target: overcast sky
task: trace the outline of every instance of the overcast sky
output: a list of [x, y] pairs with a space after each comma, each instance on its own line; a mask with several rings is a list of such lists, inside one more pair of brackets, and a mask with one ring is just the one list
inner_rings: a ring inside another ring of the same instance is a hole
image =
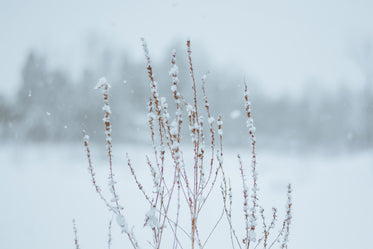
[[79, 71], [82, 67], [83, 47], [86, 43], [87, 35], [92, 33], [102, 36], [104, 40], [133, 52], [134, 57], [142, 58], [139, 38], [145, 36], [156, 59], [175, 39], [182, 40], [190, 37], [195, 44], [205, 46], [213, 64], [235, 67], [242, 72], [242, 78], [247, 77], [253, 78], [272, 93], [283, 92], [297, 92], [306, 83], [314, 79], [330, 89], [334, 89], [342, 82], [350, 82], [359, 87], [363, 82], [362, 70], [357, 66], [353, 53], [367, 42], [373, 42], [373, 1], [367, 0], [266, 0], [131, 0], [65, 0], [61, 1], [43, 0], [0, 0], [0, 53], [1, 57], [0, 68], [1, 81], [0, 90], [1, 95], [12, 95], [19, 85], [21, 67], [29, 50], [35, 48], [51, 57], [51, 64], [61, 65], [71, 70]]

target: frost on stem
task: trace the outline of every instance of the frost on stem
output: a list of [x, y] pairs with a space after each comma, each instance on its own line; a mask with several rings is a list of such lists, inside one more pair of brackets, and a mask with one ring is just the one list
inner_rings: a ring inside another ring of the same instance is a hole
[[120, 214], [119, 213], [116, 217], [117, 224], [120, 226], [122, 233], [128, 233], [126, 234], [130, 233], [130, 231], [128, 227], [128, 225], [124, 216]]
[[251, 105], [250, 99], [249, 101], [247, 84], [245, 82], [245, 107], [248, 120], [247, 121], [247, 126], [249, 130], [250, 141], [251, 149], [251, 164], [253, 184], [251, 197], [252, 205], [250, 210], [251, 214], [249, 219], [250, 225], [250, 231], [249, 235], [248, 240], [256, 242], [255, 230], [257, 223], [257, 213], [256, 215], [258, 197], [257, 194], [258, 189], [257, 184], [257, 174], [256, 167], [257, 163], [256, 158], [256, 140], [255, 133], [256, 129], [255, 129], [252, 116]]
[[[158, 84], [155, 80], [148, 47], [144, 39], [141, 38], [145, 57], [146, 69], [149, 78], [150, 96], [148, 104], [148, 111], [147, 120], [150, 131], [154, 155], [152, 159], [146, 156], [146, 161], [151, 173], [153, 184], [153, 191], [146, 192], [136, 174], [127, 154], [127, 162], [137, 186], [151, 207], [145, 215], [145, 225], [151, 229], [153, 240], [150, 244], [154, 248], [160, 249], [165, 228], [169, 228], [174, 237], [172, 249], [183, 248], [179, 235], [182, 231], [190, 240], [192, 249], [196, 246], [203, 249], [225, 213], [229, 224], [229, 231], [233, 249], [237, 244], [240, 249], [257, 248], [264, 240], [264, 249], [270, 249], [274, 244], [279, 244], [283, 249], [287, 248], [290, 227], [292, 202], [290, 184], [288, 190], [288, 199], [286, 215], [282, 228], [272, 244], [268, 247], [270, 230], [274, 228], [276, 219], [276, 209], [274, 209], [272, 223], [267, 227], [264, 217], [264, 209], [259, 209], [263, 222], [263, 235], [259, 235], [257, 221], [259, 205], [258, 200], [256, 148], [255, 128], [251, 113], [251, 104], [245, 83], [245, 105], [250, 142], [250, 176], [251, 180], [248, 185], [244, 166], [239, 155], [240, 168], [243, 186], [244, 203], [243, 207], [245, 227], [243, 240], [239, 239], [233, 226], [232, 217], [232, 191], [230, 180], [226, 178], [223, 168], [223, 119], [221, 114], [216, 119], [211, 115], [210, 108], [205, 89], [206, 75], [201, 76], [202, 99], [197, 99], [197, 85], [192, 60], [190, 39], [186, 43], [190, 75], [192, 82], [193, 99], [189, 104], [179, 91], [179, 69], [176, 63], [176, 50], [171, 51], [171, 68], [169, 72], [171, 79], [170, 88], [176, 109], [174, 114], [169, 112], [169, 106], [166, 98], [159, 96]], [[84, 134], [84, 145], [86, 149], [91, 179], [96, 191], [112, 213], [122, 233], [127, 235], [133, 248], [139, 248], [132, 229], [129, 228], [123, 208], [119, 203], [119, 199], [116, 189], [117, 184], [114, 178], [112, 158], [111, 111], [109, 100], [109, 92], [110, 86], [105, 78], [101, 78], [95, 88], [103, 91], [103, 104], [106, 149], [109, 160], [109, 170], [108, 183], [112, 198], [106, 199], [96, 181], [88, 144], [89, 136]], [[223, 198], [223, 212], [204, 242], [202, 237], [206, 233], [200, 229], [199, 222], [201, 211], [219, 178], [220, 174], [222, 178], [221, 191]], [[181, 128], [183, 121], [183, 111], [186, 112], [187, 122], [193, 145], [194, 153], [193, 161], [188, 170], [183, 158]], [[186, 204], [185, 209], [190, 215], [189, 229], [184, 227], [185, 224], [179, 224], [183, 209], [181, 204]], [[111, 223], [110, 221], [108, 247], [111, 248]], [[206, 141], [206, 131], [210, 132], [209, 147]], [[207, 158], [207, 149], [211, 149], [211, 158]], [[170, 174], [164, 173], [173, 171], [173, 178], [167, 178]], [[167, 163], [167, 156], [171, 157], [171, 164]], [[176, 214], [172, 215], [170, 210], [175, 210]], [[208, 117], [202, 115], [203, 110]], [[205, 124], [209, 129], [204, 129]], [[171, 206], [176, 205], [176, 210]]]
[[111, 124], [110, 120], [111, 110], [109, 100], [109, 88], [111, 88], [110, 84], [107, 81], [105, 77], [101, 77], [95, 87], [95, 89], [101, 89], [103, 94], [104, 100], [104, 105], [102, 109], [104, 112], [104, 116], [103, 120], [105, 125], [105, 131], [106, 147], [110, 158], [111, 156], [112, 145], [111, 130]]
[[217, 122], [218, 128], [218, 133], [219, 135], [223, 135], [223, 129], [222, 128], [223, 122], [220, 118]]
[[[257, 172], [256, 145], [255, 128], [252, 116], [251, 103], [249, 99], [247, 86], [245, 82], [244, 96], [245, 102], [245, 107], [247, 118], [247, 125], [249, 133], [250, 163], [252, 186], [250, 190], [246, 182], [246, 175], [240, 155], [238, 156], [243, 187], [243, 206], [245, 226], [245, 236], [241, 243], [238, 238], [232, 224], [232, 215], [230, 207], [232, 203], [231, 188], [228, 189], [227, 180], [223, 170], [223, 183], [221, 186], [221, 192], [223, 197], [224, 209], [230, 228], [230, 234], [233, 249], [236, 243], [240, 249], [256, 248], [263, 242], [264, 249], [271, 249], [274, 245], [279, 244], [282, 249], [287, 248], [291, 219], [291, 209], [292, 205], [291, 192], [291, 185], [288, 186], [288, 197], [286, 215], [283, 221], [281, 230], [274, 238], [269, 247], [270, 232], [275, 226], [277, 219], [277, 209], [273, 207], [273, 213], [272, 220], [269, 226], [266, 225], [264, 214], [264, 209], [259, 206], [257, 180], [258, 176]], [[263, 223], [263, 235], [257, 239], [257, 232], [258, 228], [257, 219], [257, 209], [259, 209]], [[243, 241], [243, 247], [240, 245]]]
[[119, 215], [122, 208], [119, 204], [119, 198], [115, 187], [116, 181], [114, 180], [114, 176], [112, 162], [112, 143], [111, 130], [112, 132], [110, 116], [111, 118], [111, 110], [109, 100], [109, 88], [112, 88], [108, 82], [105, 77], [101, 77], [94, 89], [101, 89], [103, 96], [103, 102], [104, 104], [102, 109], [104, 112], [104, 117], [103, 119], [105, 127], [105, 133], [106, 145], [107, 153], [109, 161], [109, 172], [108, 181], [109, 189], [113, 196], [111, 202], [115, 203], [116, 207], [116, 210]]
[[145, 214], [145, 226], [148, 226], [153, 229], [157, 229], [161, 228], [161, 225], [158, 220], [156, 216], [156, 212], [157, 212], [156, 208], [153, 206], [152, 206], [149, 211]]
[[290, 227], [292, 216], [292, 189], [290, 183], [288, 186], [287, 200], [286, 211], [286, 217], [284, 222], [286, 223], [284, 227], [284, 236], [283, 241], [281, 247], [282, 249], [286, 248], [287, 249], [287, 245], [289, 237], [290, 231]]
[[84, 129], [83, 132], [83, 137], [84, 145], [86, 150], [88, 162], [88, 170], [91, 177], [91, 181], [96, 191], [103, 202], [104, 202], [108, 209], [116, 213], [117, 213], [117, 211], [106, 199], [103, 195], [101, 189], [97, 183], [96, 178], [96, 173], [95, 173], [92, 161], [89, 145], [89, 141], [90, 137], [86, 134], [85, 133]]
[[178, 85], [179, 81], [178, 76], [179, 70], [177, 65], [176, 64], [176, 51], [174, 48], [171, 53], [171, 64], [172, 66], [170, 71], [169, 72], [170, 75], [172, 80], [171, 89], [175, 103], [176, 107], [176, 125], [174, 122], [172, 125], [172, 129], [174, 129], [172, 132], [173, 139], [177, 141], [177, 143], [180, 143], [180, 135], [181, 125], [183, 121], [182, 116], [182, 108], [181, 103], [182, 97], [179, 91], [178, 90]]
[[104, 77], [97, 82], [95, 89], [102, 90], [103, 98], [104, 106], [103, 104], [104, 117], [103, 119], [105, 127], [105, 134], [106, 148], [108, 157], [109, 165], [109, 173], [108, 180], [109, 190], [112, 194], [111, 202], [114, 203], [113, 205], [105, 198], [101, 190], [96, 181], [95, 174], [92, 162], [89, 146], [89, 137], [83, 130], [83, 135], [84, 145], [86, 149], [89, 167], [89, 172], [91, 176], [91, 180], [94, 186], [96, 191], [107, 207], [116, 215], [116, 219], [123, 233], [127, 234], [133, 248], [139, 248], [132, 231], [129, 231], [127, 224], [125, 221], [124, 216], [121, 212], [123, 208], [119, 203], [119, 198], [116, 189], [116, 182], [114, 179], [113, 167], [112, 162], [112, 149], [111, 126], [111, 122], [110, 118], [111, 114], [111, 110], [109, 100], [109, 91], [110, 85]]
[[75, 249], [80, 249], [78, 240], [77, 231], [75, 220], [74, 218], [73, 221], [73, 227], [74, 237]]
[[111, 249], [112, 241], [112, 218], [109, 222], [108, 229], [108, 243], [107, 241], [108, 245], [108, 249]]

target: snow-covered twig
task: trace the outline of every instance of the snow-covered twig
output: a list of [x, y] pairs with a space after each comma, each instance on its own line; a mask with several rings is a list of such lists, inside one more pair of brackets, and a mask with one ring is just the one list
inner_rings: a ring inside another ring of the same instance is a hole
[[[148, 203], [149, 209], [145, 216], [145, 225], [151, 232], [153, 240], [147, 240], [153, 248], [157, 249], [161, 248], [165, 231], [169, 229], [173, 237], [172, 249], [184, 248], [179, 236], [184, 234], [189, 241], [192, 249], [196, 247], [204, 248], [225, 214], [229, 227], [229, 232], [233, 249], [237, 246], [241, 249], [257, 248], [263, 241], [264, 249], [269, 249], [277, 243], [281, 245], [282, 249], [287, 249], [291, 220], [292, 201], [291, 196], [291, 186], [288, 187], [288, 198], [286, 215], [279, 234], [268, 248], [270, 231], [274, 228], [278, 212], [274, 208], [272, 222], [267, 226], [264, 214], [264, 209], [260, 207], [258, 198], [256, 145], [255, 128], [252, 116], [251, 103], [246, 82], [244, 92], [245, 106], [250, 143], [250, 177], [252, 184], [247, 184], [246, 170], [239, 154], [238, 156], [243, 187], [243, 206], [245, 227], [243, 232], [245, 235], [242, 241], [238, 238], [238, 232], [233, 228], [232, 213], [232, 200], [233, 193], [230, 181], [225, 174], [223, 166], [224, 162], [223, 145], [223, 115], [218, 115], [216, 121], [211, 113], [210, 106], [205, 89], [206, 75], [201, 76], [202, 101], [198, 100], [195, 72], [192, 61], [192, 52], [190, 39], [186, 42], [189, 71], [192, 82], [193, 99], [191, 104], [184, 98], [179, 89], [179, 69], [176, 63], [176, 50], [171, 51], [171, 68], [169, 72], [171, 79], [171, 91], [175, 106], [175, 113], [170, 112], [169, 105], [166, 98], [161, 96], [154, 76], [148, 47], [144, 39], [141, 39], [145, 57], [146, 69], [149, 79], [150, 94], [147, 119], [154, 155], [150, 158], [146, 155], [146, 163], [149, 167], [153, 183], [153, 191], [146, 192], [127, 154], [127, 164], [138, 188]], [[114, 177], [112, 157], [111, 112], [109, 100], [109, 85], [105, 78], [101, 78], [95, 88], [101, 89], [104, 97], [104, 107], [105, 142], [109, 163], [109, 190], [112, 195], [111, 203], [103, 194], [96, 180], [89, 147], [89, 136], [84, 133], [84, 145], [87, 153], [89, 174], [96, 191], [115, 218], [121, 232], [127, 235], [133, 248], [140, 248], [135, 238], [133, 230], [129, 227], [123, 207], [119, 203], [119, 198]], [[210, 231], [202, 231], [199, 221], [203, 209], [219, 180], [220, 175], [222, 180], [220, 187], [223, 200], [223, 211]], [[193, 152], [192, 165], [187, 165], [184, 160], [184, 154], [182, 148], [182, 136], [183, 112], [186, 112], [189, 133], [192, 140]], [[179, 224], [184, 211], [189, 212], [190, 218], [189, 228], [185, 224]], [[259, 228], [257, 223], [259, 208], [262, 220], [263, 234], [257, 239]], [[109, 228], [108, 248], [111, 248], [111, 231], [112, 221], [110, 221]], [[74, 222], [74, 232], [78, 249], [76, 230]], [[205, 110], [205, 115], [200, 115], [201, 108]], [[206, 152], [211, 148], [211, 154]], [[202, 237], [207, 234], [207, 239]]]

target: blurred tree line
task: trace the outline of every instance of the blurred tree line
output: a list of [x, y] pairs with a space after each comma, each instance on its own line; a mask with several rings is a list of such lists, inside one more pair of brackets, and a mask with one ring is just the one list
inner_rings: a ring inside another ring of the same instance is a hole
[[[81, 131], [86, 129], [95, 141], [103, 141], [102, 104], [101, 93], [92, 89], [103, 74], [112, 85], [111, 93], [113, 137], [116, 142], [142, 143], [149, 140], [146, 118], [147, 102], [150, 93], [144, 63], [135, 61], [126, 53], [120, 53], [107, 49], [100, 52], [82, 72], [78, 79], [73, 79], [67, 71], [50, 69], [46, 57], [32, 50], [26, 57], [22, 71], [22, 82], [14, 102], [9, 102], [0, 95], [0, 136], [3, 141], [48, 141], [61, 142], [81, 140]], [[352, 91], [350, 87], [342, 86], [338, 91], [331, 94], [319, 88], [314, 87], [316, 82], [311, 82], [304, 90], [302, 96], [296, 97], [283, 96], [276, 98], [270, 97], [253, 82], [249, 80], [248, 83], [252, 93], [254, 118], [259, 142], [267, 146], [296, 149], [320, 148], [339, 149], [357, 149], [373, 147], [373, 54], [364, 52], [359, 61], [365, 75], [365, 88]], [[224, 143], [238, 147], [245, 144], [249, 141], [242, 138], [246, 133], [243, 103], [243, 80], [241, 76], [229, 70], [217, 68], [207, 76], [207, 91], [214, 115], [222, 112], [224, 119]], [[170, 57], [166, 56], [159, 61], [153, 63], [161, 93], [167, 97], [172, 112], [172, 101], [170, 88], [171, 80], [168, 74], [170, 67]], [[191, 84], [185, 51], [182, 45], [177, 43], [178, 59], [180, 86], [182, 93], [191, 100]], [[197, 80], [201, 77], [212, 63], [207, 60], [208, 56], [195, 53], [194, 58]], [[184, 139], [189, 140], [185, 135]]]

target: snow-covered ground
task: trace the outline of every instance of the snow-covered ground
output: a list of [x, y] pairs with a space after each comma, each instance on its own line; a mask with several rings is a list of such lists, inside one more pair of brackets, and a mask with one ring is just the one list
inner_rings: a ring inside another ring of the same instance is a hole
[[[107, 248], [108, 223], [111, 217], [93, 189], [87, 170], [87, 162], [82, 144], [55, 144], [29, 145], [2, 144], [0, 150], [0, 248], [13, 249], [74, 248], [73, 239], [72, 218], [76, 219], [81, 249]], [[294, 191], [293, 199], [294, 209], [289, 248], [304, 249], [372, 249], [371, 237], [373, 218], [373, 151], [368, 151], [327, 156], [318, 154], [297, 155], [264, 150], [258, 146], [259, 167], [259, 186], [263, 206], [270, 210], [272, 204], [283, 209], [286, 202], [286, 184], [292, 182]], [[129, 222], [140, 220], [135, 225], [135, 230], [144, 248], [148, 246], [142, 239], [144, 213], [148, 207], [137, 189], [126, 165], [125, 152], [129, 152], [139, 177], [149, 179], [147, 169], [144, 163], [144, 155], [150, 152], [149, 147], [130, 145], [114, 146], [114, 165], [117, 179], [120, 184], [120, 197], [124, 204]], [[236, 156], [237, 151], [244, 155], [245, 150], [226, 149], [225, 154], [225, 169], [232, 178], [234, 193], [234, 201], [238, 207], [234, 211], [233, 218], [238, 223], [242, 216], [241, 184]], [[104, 146], [93, 148], [94, 163], [101, 186], [106, 187], [107, 170], [104, 166]], [[230, 243], [227, 236], [227, 230], [223, 221], [211, 239], [207, 248], [227, 248]], [[210, 206], [206, 206], [208, 219], [202, 224], [208, 226], [212, 223], [209, 217], [218, 217], [221, 203], [217, 195], [212, 197]], [[125, 248], [126, 238], [118, 233], [117, 225], [113, 222], [113, 248]]]

